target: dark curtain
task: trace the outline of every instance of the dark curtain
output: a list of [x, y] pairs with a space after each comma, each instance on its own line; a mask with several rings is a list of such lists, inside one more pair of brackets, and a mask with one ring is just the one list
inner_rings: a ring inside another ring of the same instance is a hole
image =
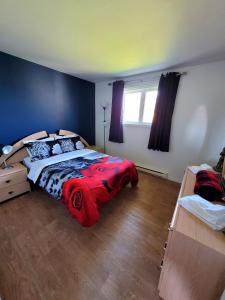
[[123, 134], [122, 115], [123, 93], [124, 93], [124, 81], [120, 80], [122, 81], [117, 81], [113, 83], [112, 103], [111, 116], [111, 120], [109, 137], [109, 141], [115, 142], [118, 143], [123, 143]]
[[170, 135], [172, 119], [173, 112], [175, 104], [175, 101], [180, 79], [180, 73], [172, 72], [165, 75], [161, 75], [159, 84], [158, 91], [155, 108], [153, 122], [151, 128], [150, 136], [148, 145], [148, 149], [158, 150], [165, 152], [169, 152]]

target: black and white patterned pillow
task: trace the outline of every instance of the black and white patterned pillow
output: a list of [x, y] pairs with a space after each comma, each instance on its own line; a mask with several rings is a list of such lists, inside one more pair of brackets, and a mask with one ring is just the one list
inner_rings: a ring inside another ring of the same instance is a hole
[[61, 148], [63, 152], [64, 153], [66, 153], [69, 152], [77, 150], [75, 148], [74, 141], [73, 143], [72, 139], [68, 138], [70, 139], [61, 139], [60, 142]]
[[39, 160], [41, 160], [50, 157], [50, 152], [51, 148], [48, 144], [47, 142], [29, 142], [31, 143], [27, 143], [26, 146], [32, 162]]
[[40, 160], [51, 157], [52, 156], [58, 155], [63, 153], [63, 152], [60, 145], [58, 141], [52, 140], [48, 140], [44, 141], [30, 141], [25, 143], [28, 152], [31, 158], [31, 161], [35, 161]]
[[69, 152], [77, 150], [80, 150], [84, 148], [84, 144], [81, 141], [79, 136], [75, 136], [77, 137], [65, 138], [56, 140], [60, 143], [63, 153]]

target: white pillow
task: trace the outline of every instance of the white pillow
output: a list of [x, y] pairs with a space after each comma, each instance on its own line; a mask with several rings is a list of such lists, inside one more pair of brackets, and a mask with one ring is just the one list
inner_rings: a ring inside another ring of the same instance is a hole
[[64, 136], [62, 134], [62, 136], [55, 134], [54, 137], [55, 140], [60, 139], [70, 138], [78, 136], [78, 135], [73, 134]]
[[76, 149], [79, 150], [84, 149], [85, 148], [84, 144], [80, 141], [77, 141], [76, 144]]
[[23, 140], [23, 144], [26, 145], [28, 143], [41, 142], [50, 141], [54, 141], [54, 138], [50, 137], [46, 138], [45, 138], [37, 140]]
[[52, 154], [54, 155], [58, 155], [63, 153], [61, 148], [60, 144], [56, 142], [52, 147]]

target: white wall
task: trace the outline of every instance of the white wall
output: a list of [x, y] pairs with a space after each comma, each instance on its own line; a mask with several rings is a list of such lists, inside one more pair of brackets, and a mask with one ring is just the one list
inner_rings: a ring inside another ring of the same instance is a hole
[[165, 153], [147, 149], [148, 142], [150, 131], [150, 127], [129, 126], [124, 126], [124, 144], [113, 143], [108, 141], [110, 119], [111, 113], [112, 87], [108, 85], [108, 82], [101, 82], [96, 84], [96, 144], [103, 146], [103, 112], [100, 104], [106, 102], [110, 104], [107, 113], [107, 120], [106, 149], [107, 153], [118, 155], [132, 160], [139, 165], [164, 171], [168, 171], [169, 179], [177, 181], [181, 181], [186, 166], [192, 164], [199, 164], [205, 162], [212, 164], [217, 162], [221, 150], [225, 145], [225, 61], [222, 61], [184, 68], [179, 71], [187, 71], [187, 75], [183, 76], [180, 83], [175, 106], [172, 125], [170, 147], [170, 153]]

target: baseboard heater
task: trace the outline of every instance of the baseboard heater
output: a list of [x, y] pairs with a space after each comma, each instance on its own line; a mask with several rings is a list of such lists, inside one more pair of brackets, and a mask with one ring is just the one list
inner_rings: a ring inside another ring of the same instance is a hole
[[148, 173], [158, 176], [165, 178], [168, 178], [168, 172], [166, 171], [157, 170], [157, 169], [148, 168], [138, 165], [136, 165], [137, 169], [140, 171], [145, 172], [143, 173]]

